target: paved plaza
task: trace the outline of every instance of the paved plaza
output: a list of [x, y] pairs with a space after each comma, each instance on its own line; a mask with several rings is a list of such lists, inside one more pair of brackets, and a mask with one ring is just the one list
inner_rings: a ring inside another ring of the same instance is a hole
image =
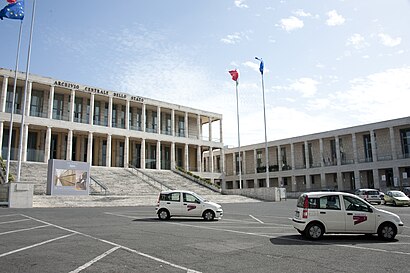
[[322, 241], [314, 242], [305, 240], [294, 230], [288, 217], [293, 216], [296, 200], [292, 199], [280, 202], [227, 203], [223, 205], [225, 215], [222, 220], [209, 222], [198, 219], [175, 218], [168, 221], [161, 221], [156, 218], [153, 206], [114, 207], [50, 208], [14, 209], [0, 208], [0, 264], [1, 272], [11, 273], [20, 272], [53, 272], [203, 272], [380, 272], [410, 272], [408, 261], [410, 257], [410, 207], [399, 208], [387, 206], [380, 206], [400, 215], [405, 224], [404, 233], [399, 235], [394, 242], [382, 242], [376, 236], [368, 237], [360, 235], [325, 235]]

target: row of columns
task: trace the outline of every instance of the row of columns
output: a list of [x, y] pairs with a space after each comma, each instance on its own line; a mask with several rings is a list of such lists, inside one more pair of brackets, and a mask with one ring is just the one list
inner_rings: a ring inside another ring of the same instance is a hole
[[[389, 127], [389, 131], [392, 157], [393, 161], [397, 159], [396, 146], [393, 127]], [[372, 162], [376, 162], [378, 161], [375, 135], [374, 130], [370, 130], [370, 134], [372, 151]], [[351, 133], [352, 140], [354, 164], [357, 166], [359, 162], [358, 157], [356, 133]], [[342, 165], [339, 136], [335, 136], [336, 155], [337, 167]], [[310, 169], [310, 162], [308, 141], [304, 141], [306, 169]], [[292, 170], [295, 170], [295, 150], [294, 143], [290, 143], [291, 153], [291, 164]], [[278, 170], [282, 172], [282, 157], [281, 144], [277, 146], [278, 156]], [[355, 186], [356, 188], [360, 188], [360, 172], [358, 168], [354, 168]], [[377, 169], [373, 169], [374, 188], [380, 188], [380, 183]], [[343, 189], [342, 175], [342, 171], [337, 171], [338, 188]], [[254, 174], [257, 174], [257, 149], [253, 149], [254, 157], [253, 155], [254, 162]], [[324, 150], [323, 140], [321, 137], [319, 141], [320, 156], [323, 160]], [[306, 188], [311, 189], [311, 178], [310, 174], [305, 174]], [[241, 151], [242, 165], [243, 169], [246, 170], [246, 160], [245, 151]], [[326, 182], [325, 173], [321, 172], [321, 186], [325, 188]], [[233, 169], [234, 175], [237, 175], [236, 168], [236, 157], [234, 152], [233, 155]], [[393, 167], [393, 177], [399, 177], [399, 167]], [[295, 176], [292, 176], [292, 190], [296, 190], [296, 185]], [[325, 163], [321, 159], [321, 168], [325, 167]], [[281, 181], [281, 177], [277, 178]], [[265, 156], [265, 163], [266, 161], [266, 154]]]

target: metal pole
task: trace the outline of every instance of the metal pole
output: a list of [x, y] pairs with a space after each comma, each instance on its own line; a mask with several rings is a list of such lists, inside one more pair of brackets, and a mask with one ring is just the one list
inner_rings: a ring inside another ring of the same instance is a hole
[[19, 153], [18, 161], [17, 174], [17, 182], [20, 182], [21, 167], [22, 149], [23, 142], [24, 122], [25, 117], [26, 99], [29, 73], [30, 61], [31, 53], [32, 37], [34, 25], [35, 12], [35, 8], [36, 0], [34, 0], [33, 3], [32, 17], [31, 24], [29, 43], [28, 49], [28, 53], [26, 69], [26, 73], [25, 86], [23, 100], [22, 107], [23, 107], [22, 111], [21, 124], [20, 132]]
[[266, 123], [266, 119], [265, 100], [264, 83], [263, 72], [261, 75], [262, 79], [262, 83], [263, 99], [264, 118], [264, 123], [265, 141], [265, 146], [266, 164], [266, 186], [269, 187], [270, 187], [269, 174], [269, 158], [267, 140], [267, 134]]
[[237, 110], [237, 119], [238, 137], [238, 152], [239, 158], [238, 156], [239, 164], [239, 188], [242, 189], [242, 181], [241, 160], [241, 156], [240, 135], [240, 131], [239, 114], [238, 97], [238, 83], [236, 80], [236, 92]]
[[[13, 119], [15, 102], [15, 98], [17, 83], [17, 76], [19, 59], [20, 47], [21, 43], [22, 29], [23, 20], [21, 20], [19, 34], [17, 52], [15, 70], [14, 82], [12, 100], [12, 104], [10, 116], [9, 134], [8, 145], [7, 159], [6, 170], [6, 181], [4, 182], [8, 183], [9, 181], [9, 175], [10, 171], [9, 170], [10, 167], [11, 153], [12, 134], [13, 130]], [[7, 98], [7, 93], [6, 96]]]

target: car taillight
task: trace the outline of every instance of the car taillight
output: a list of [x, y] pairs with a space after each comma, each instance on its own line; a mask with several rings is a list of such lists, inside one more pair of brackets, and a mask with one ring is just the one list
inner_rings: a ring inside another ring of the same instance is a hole
[[302, 217], [304, 218], [308, 218], [308, 209], [309, 205], [308, 198], [309, 197], [305, 196], [304, 205]]
[[161, 204], [160, 203], [160, 195], [158, 196], [157, 205]]

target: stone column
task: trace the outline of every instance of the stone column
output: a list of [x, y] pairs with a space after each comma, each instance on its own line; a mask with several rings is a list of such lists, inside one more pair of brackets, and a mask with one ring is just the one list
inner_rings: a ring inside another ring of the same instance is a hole
[[22, 162], [26, 162], [27, 160], [27, 150], [28, 132], [29, 127], [28, 129], [29, 124], [24, 124], [23, 130], [23, 134], [22, 151], [22, 155], [21, 153], [22, 158]]
[[51, 119], [53, 118], [53, 108], [54, 92], [54, 86], [50, 86], [50, 91], [48, 105], [48, 118]]
[[223, 143], [223, 135], [222, 122], [222, 118], [220, 121], [220, 143]]
[[128, 168], [129, 160], [129, 137], [127, 136], [125, 136], [124, 153], [124, 167], [127, 168]]
[[295, 170], [295, 152], [294, 145], [295, 144], [291, 143], [291, 162], [292, 170]]
[[326, 176], [324, 172], [322, 170], [320, 174], [321, 180], [321, 189], [327, 189], [328, 187], [326, 183]]
[[255, 148], [253, 151], [254, 166], [254, 174], [257, 174], [257, 152]]
[[202, 170], [201, 162], [202, 164], [201, 157], [202, 159], [201, 147], [199, 144], [197, 147], [197, 153], [196, 157], [197, 163], [197, 171], [199, 172], [203, 171]]
[[279, 145], [277, 146], [278, 154], [278, 170], [281, 171], [282, 171], [283, 167], [283, 162], [282, 155], [281, 146]]
[[112, 119], [113, 103], [113, 98], [111, 97], [109, 97], [108, 112], [108, 127], [111, 128], [112, 126]]
[[306, 190], [310, 190], [311, 188], [311, 178], [309, 174], [307, 174], [305, 175], [306, 185]]
[[3, 81], [1, 93], [1, 112], [5, 112], [6, 102], [7, 95], [8, 81], [9, 78], [7, 76], [3, 76]]
[[175, 111], [173, 108], [171, 111], [171, 135], [174, 136], [175, 136]]
[[50, 152], [51, 146], [50, 148], [51, 142], [51, 127], [47, 127], [45, 143], [44, 161], [46, 164], [50, 158]]
[[145, 102], [142, 106], [142, 131], [145, 132], [146, 132], [146, 106]]
[[[352, 140], [353, 152], [354, 164], [358, 164], [358, 158], [357, 143], [356, 134], [354, 133], [352, 133]], [[358, 176], [357, 178], [359, 178]]]
[[243, 151], [242, 154], [242, 174], [247, 174], [247, 170], [246, 165], [247, 165], [246, 162], [246, 151]]
[[225, 162], [225, 155], [223, 147], [220, 151], [221, 151], [221, 161], [222, 167], [221, 171], [223, 175], [224, 178], [225, 175], [225, 169], [226, 171]]
[[378, 160], [377, 156], [377, 152], [376, 143], [375, 134], [374, 130], [371, 130], [370, 133], [371, 142], [372, 156], [373, 162], [377, 162]]
[[25, 111], [25, 116], [30, 116], [30, 108], [31, 100], [32, 86], [32, 82], [30, 81], [29, 80], [27, 94], [26, 93]]
[[309, 144], [306, 140], [304, 143], [305, 148], [304, 146], [305, 150], [305, 160], [306, 164], [305, 168], [308, 169], [310, 168], [309, 150]]
[[94, 113], [94, 106], [95, 94], [91, 94], [90, 105], [90, 109], [89, 124], [92, 125], [93, 125]]
[[91, 132], [89, 132], [88, 137], [88, 145], [87, 149], [88, 147], [87, 156], [88, 154], [87, 162], [91, 164], [89, 165], [92, 166], [93, 155], [92, 151], [93, 153], [93, 133]]
[[141, 169], [145, 169], [145, 157], [146, 159], [145, 150], [146, 150], [145, 147], [145, 139], [142, 139], [141, 142]]
[[[125, 129], [128, 130], [129, 130], [129, 126], [130, 120], [129, 122], [130, 118], [129, 120], [130, 112], [130, 101], [127, 100], [126, 103], [125, 121]], [[128, 162], [127, 163], [128, 165]]]
[[189, 137], [189, 133], [188, 118], [188, 112], [185, 112], [184, 121], [185, 133], [185, 137], [187, 138]]
[[73, 130], [70, 129], [68, 132], [67, 143], [67, 147], [66, 160], [71, 161], [72, 159], [72, 151], [73, 147], [72, 146], [73, 134]]
[[335, 140], [336, 152], [337, 166], [341, 166], [341, 160], [340, 145], [339, 136], [335, 136]]
[[111, 156], [112, 148], [111, 150], [112, 142], [112, 138], [111, 134], [108, 134], [107, 137], [107, 146], [106, 150], [107, 148], [106, 155], [106, 165], [107, 167], [111, 167]]
[[202, 140], [200, 139], [202, 139], [201, 132], [201, 127], [200, 116], [198, 113], [197, 118], [197, 129], [198, 139]]
[[175, 142], [172, 142], [171, 145], [171, 169], [175, 169], [176, 165], [175, 154]]
[[184, 169], [187, 171], [189, 171], [189, 148], [188, 144], [185, 144], [184, 151]]
[[209, 147], [209, 158], [210, 162], [209, 160], [210, 165], [209, 163], [210, 167], [210, 172], [213, 173], [214, 173], [214, 163], [213, 152], [213, 148], [211, 147]]
[[161, 169], [161, 155], [160, 157], [161, 151], [161, 143], [158, 139], [156, 147], [156, 169], [159, 170]]
[[[379, 173], [378, 169], [373, 169], [372, 172], [373, 172], [374, 186], [375, 189], [380, 189], [380, 182]], [[398, 179], [400, 178], [396, 176], [397, 180]]]
[[71, 98], [70, 113], [70, 117], [69, 121], [72, 122], [74, 121], [74, 117], [75, 105], [75, 91], [73, 88], [71, 91]]
[[209, 141], [212, 141], [212, 119], [213, 118], [209, 117]]
[[[0, 136], [3, 136], [4, 126], [4, 122], [2, 121], [0, 121]], [[2, 153], [3, 141], [3, 137], [0, 137], [0, 155], [2, 158], [6, 158], [4, 157], [3, 157]]]
[[157, 106], [157, 133], [160, 134], [161, 134], [161, 107], [159, 106]]
[[233, 154], [232, 162], [233, 166], [233, 175], [237, 175], [238, 174], [236, 170], [236, 154], [234, 150], [232, 154]]

